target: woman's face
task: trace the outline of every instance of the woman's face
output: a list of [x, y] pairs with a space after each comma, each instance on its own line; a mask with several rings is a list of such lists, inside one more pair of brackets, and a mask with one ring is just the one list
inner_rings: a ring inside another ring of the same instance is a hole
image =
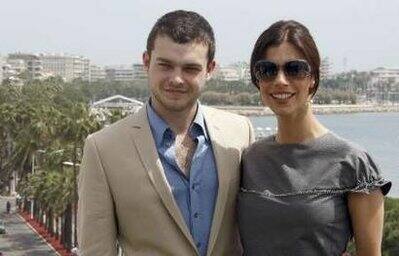
[[[305, 113], [307, 109], [311, 96], [310, 92], [312, 87], [314, 86], [314, 79], [310, 74], [306, 76], [290, 76], [289, 72], [284, 72], [285, 67], [284, 66], [287, 62], [295, 60], [305, 60], [304, 56], [291, 44], [287, 42], [283, 42], [282, 44], [268, 48], [265, 54], [264, 59], [276, 64], [279, 68], [277, 74], [268, 79], [260, 79], [259, 84], [261, 98], [264, 105], [269, 107], [277, 116], [287, 116], [294, 117]], [[301, 66], [295, 66], [295, 61], [294, 66], [290, 66], [296, 68], [300, 70]]]

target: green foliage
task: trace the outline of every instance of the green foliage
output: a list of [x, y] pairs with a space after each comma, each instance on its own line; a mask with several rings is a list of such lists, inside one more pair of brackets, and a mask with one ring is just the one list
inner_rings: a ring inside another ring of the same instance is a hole
[[357, 102], [357, 98], [355, 93], [347, 91], [337, 90], [328, 89], [320, 88], [317, 92], [313, 99], [313, 102], [319, 104], [356, 104]]
[[386, 198], [385, 203], [384, 231], [383, 236], [383, 241], [382, 245], [383, 249], [383, 255], [392, 256], [399, 255], [399, 199], [390, 198]]

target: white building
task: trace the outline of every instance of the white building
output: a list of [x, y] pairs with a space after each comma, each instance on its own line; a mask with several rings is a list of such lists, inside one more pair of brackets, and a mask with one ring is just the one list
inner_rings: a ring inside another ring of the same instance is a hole
[[371, 71], [372, 77], [372, 83], [375, 84], [381, 82], [388, 82], [399, 83], [399, 68], [388, 68], [380, 67]]
[[110, 81], [115, 81], [126, 82], [133, 81], [134, 79], [134, 72], [133, 68], [134, 67], [121, 65], [122, 66], [118, 66], [106, 67], [105, 69], [106, 75], [106, 79]]
[[251, 81], [250, 68], [248, 67], [246, 68], [242, 68], [240, 71], [240, 80], [244, 81], [246, 83], [251, 83]]
[[7, 59], [2, 68], [3, 70], [3, 80], [6, 79], [14, 80], [19, 80], [18, 75], [25, 71], [26, 69], [26, 65], [24, 61], [19, 59], [9, 60]]
[[88, 58], [84, 57], [83, 56], [81, 62], [82, 60], [83, 69], [83, 73], [81, 77], [83, 81], [89, 81], [90, 83], [90, 75], [91, 69], [90, 60]]
[[121, 95], [116, 95], [97, 101], [91, 104], [91, 112], [95, 114], [100, 120], [105, 121], [111, 115], [113, 110], [121, 110], [123, 114], [130, 114], [135, 112], [144, 105], [144, 103], [133, 98], [129, 98]]
[[327, 79], [331, 77], [332, 73], [332, 64], [328, 57], [326, 57], [322, 59], [320, 65], [320, 79]]
[[106, 73], [104, 68], [96, 65], [90, 65], [90, 75], [89, 82], [95, 82], [103, 80], [107, 79], [106, 78]]
[[77, 56], [62, 54], [39, 54], [41, 61], [42, 59], [43, 71], [44, 73], [51, 74], [54, 76], [59, 76], [63, 78], [67, 83], [73, 80], [79, 78], [88, 82], [90, 78], [90, 61], [88, 58], [81, 56]]
[[28, 80], [41, 79], [42, 77], [42, 69], [43, 71], [42, 63], [40, 59], [37, 55], [28, 53], [13, 53], [8, 55], [7, 62], [10, 65], [6, 68], [7, 70], [7, 77], [12, 78], [23, 74], [27, 77], [24, 78]]
[[250, 68], [248, 63], [244, 62], [238, 62], [227, 66], [217, 66], [214, 73], [213, 77], [224, 81], [243, 81], [247, 83], [249, 83], [251, 79], [250, 78]]
[[142, 107], [144, 103], [135, 99], [126, 97], [121, 95], [115, 95], [104, 99], [102, 99], [91, 104], [92, 109], [93, 108], [110, 109], [130, 109]]
[[215, 78], [225, 81], [239, 81], [240, 79], [240, 74], [239, 70], [235, 67], [222, 67], [220, 66], [216, 68], [214, 75]]
[[148, 78], [147, 73], [145, 69], [143, 64], [134, 64], [132, 65], [133, 69], [133, 79], [136, 80], [146, 80]]

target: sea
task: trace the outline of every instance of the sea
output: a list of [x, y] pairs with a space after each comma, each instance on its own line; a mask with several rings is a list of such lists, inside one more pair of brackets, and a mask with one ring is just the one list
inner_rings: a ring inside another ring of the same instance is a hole
[[[388, 195], [390, 197], [399, 198], [399, 112], [389, 112], [387, 113], [361, 113], [339, 114], [317, 115], [318, 120], [326, 126], [330, 130], [336, 134], [359, 145], [368, 151], [380, 169], [384, 177], [392, 182], [392, 187]], [[270, 135], [276, 133], [276, 120], [274, 116], [264, 116], [260, 117], [249, 117], [256, 131], [257, 135], [264, 136]]]

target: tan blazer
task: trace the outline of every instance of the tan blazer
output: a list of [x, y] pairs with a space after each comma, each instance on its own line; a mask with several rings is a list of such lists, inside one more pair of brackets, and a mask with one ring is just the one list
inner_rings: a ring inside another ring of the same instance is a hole
[[[126, 256], [141, 255], [163, 255], [184, 256], [199, 255], [198, 251], [176, 203], [166, 179], [150, 128], [145, 106], [136, 113], [88, 137], [85, 144], [83, 159], [79, 176], [78, 231], [78, 243], [83, 256], [116, 255], [116, 244], [118, 240]], [[207, 256], [234, 255], [241, 255], [241, 247], [239, 243], [236, 219], [236, 197], [239, 187], [239, 167], [242, 150], [252, 142], [254, 137], [252, 127], [247, 118], [207, 107], [203, 107], [205, 120], [215, 156], [219, 180], [219, 187], [208, 248]]]

